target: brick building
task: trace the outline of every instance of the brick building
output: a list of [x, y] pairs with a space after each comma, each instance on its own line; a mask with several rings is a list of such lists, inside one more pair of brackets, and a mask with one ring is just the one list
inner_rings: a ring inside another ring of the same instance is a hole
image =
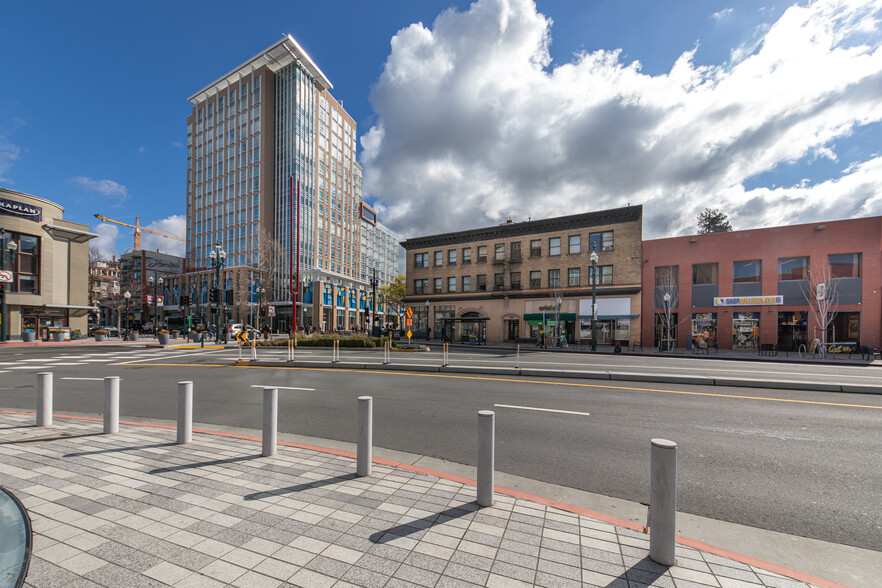
[[414, 311], [412, 330], [416, 337], [425, 337], [430, 326], [433, 338], [475, 342], [501, 342], [536, 336], [541, 326], [552, 335], [565, 335], [569, 343], [588, 340], [591, 336], [592, 290], [590, 253], [595, 247], [599, 257], [597, 285], [598, 344], [611, 344], [615, 341], [629, 341], [632, 335], [640, 333], [642, 206], [628, 207], [518, 223], [509, 221], [499, 226], [407, 239], [401, 243], [406, 251], [407, 303]]
[[[645, 293], [641, 314], [655, 320], [643, 320], [641, 338], [644, 345], [659, 345], [664, 338], [675, 342], [678, 347], [756, 348], [762, 344], [773, 344], [784, 350], [795, 350], [817, 339], [827, 342], [880, 346], [882, 275], [880, 271], [882, 240], [882, 216], [847, 220], [650, 240], [643, 242], [643, 283]], [[819, 293], [829, 306], [828, 312], [818, 312]]]

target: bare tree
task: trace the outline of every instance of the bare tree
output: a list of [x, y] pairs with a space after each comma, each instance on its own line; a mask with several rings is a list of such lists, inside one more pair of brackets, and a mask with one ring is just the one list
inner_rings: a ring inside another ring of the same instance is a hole
[[679, 270], [678, 266], [655, 267], [654, 308], [661, 308], [662, 312], [655, 312], [660, 319], [664, 332], [659, 349], [664, 350], [668, 347], [670, 338], [676, 340], [675, 329], [689, 318], [688, 316], [679, 321], [675, 319], [674, 309], [679, 306]]
[[257, 267], [259, 272], [259, 279], [265, 291], [266, 301], [284, 299], [283, 292], [288, 291], [288, 284], [280, 283], [283, 274], [284, 250], [280, 242], [267, 231], [262, 229], [259, 236], [258, 257]]
[[[833, 278], [832, 268], [828, 262], [807, 268], [806, 280], [801, 284], [801, 289], [808, 305], [810, 315], [814, 324], [821, 329], [820, 343], [825, 347], [827, 343], [827, 333], [839, 311], [839, 294], [836, 282]], [[814, 335], [812, 339], [818, 339]]]

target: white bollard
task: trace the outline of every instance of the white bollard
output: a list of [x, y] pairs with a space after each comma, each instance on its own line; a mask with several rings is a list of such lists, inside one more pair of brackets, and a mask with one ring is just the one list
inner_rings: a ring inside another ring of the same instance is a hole
[[252, 340], [252, 353], [251, 357], [252, 361], [256, 361], [257, 359], [256, 344], [256, 340]]
[[442, 363], [442, 367], [447, 367], [448, 365], [448, 343], [444, 343], [443, 346]]
[[192, 420], [193, 398], [193, 381], [183, 381], [178, 383], [178, 407], [177, 430], [177, 444], [186, 444], [192, 442]]
[[516, 369], [519, 369], [519, 353], [520, 347], [518, 344], [516, 347]]
[[372, 397], [368, 396], [360, 396], [358, 400], [357, 444], [357, 476], [370, 476], [372, 465]]
[[651, 439], [651, 489], [650, 512], [650, 559], [662, 565], [671, 566], [675, 565], [676, 499], [676, 443], [665, 439]]
[[491, 411], [478, 411], [478, 456], [477, 479], [477, 505], [484, 507], [494, 505], [495, 449], [495, 413]]
[[270, 387], [264, 387], [263, 402], [263, 427], [262, 450], [262, 456], [271, 456], [276, 454], [277, 444], [277, 426], [278, 404], [278, 388]]
[[119, 433], [119, 376], [110, 376], [104, 378], [105, 391], [104, 412], [104, 422], [103, 433], [108, 434]]
[[53, 423], [53, 372], [42, 372], [37, 374], [38, 378], [38, 393], [36, 417], [36, 426], [40, 427], [45, 426], [51, 426]]

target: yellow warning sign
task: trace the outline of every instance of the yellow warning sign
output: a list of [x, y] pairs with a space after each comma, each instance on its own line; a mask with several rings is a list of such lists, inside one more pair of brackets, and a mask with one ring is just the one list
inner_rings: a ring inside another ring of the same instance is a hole
[[412, 333], [410, 329], [409, 328], [406, 334], [408, 338], [408, 340], [410, 340], [412, 336]]

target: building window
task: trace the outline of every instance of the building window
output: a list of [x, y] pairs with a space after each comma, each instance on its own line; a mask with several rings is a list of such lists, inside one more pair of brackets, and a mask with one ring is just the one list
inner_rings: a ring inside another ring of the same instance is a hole
[[530, 257], [537, 257], [541, 256], [541, 240], [538, 239], [530, 241]]
[[560, 269], [552, 269], [548, 271], [548, 288], [556, 288], [560, 287]]
[[448, 292], [455, 292], [457, 291], [456, 286], [456, 277], [448, 277]]
[[[601, 285], [613, 285], [613, 267], [611, 264], [606, 266], [597, 266], [598, 284]], [[592, 285], [594, 284], [593, 277], [590, 284]]]
[[487, 246], [477, 246], [477, 262], [486, 262], [487, 256]]
[[505, 289], [504, 282], [504, 273], [498, 273], [494, 275], [494, 290], [499, 291]]
[[486, 275], [477, 275], [477, 291], [481, 292], [486, 291]]
[[448, 251], [448, 265], [456, 265], [457, 263], [457, 251], [456, 249], [452, 249]]
[[503, 242], [498, 244], [495, 244], [495, 248], [494, 257], [495, 260], [500, 261], [504, 260], [505, 247]]
[[6, 245], [11, 242], [15, 242], [17, 246], [17, 251], [12, 257], [12, 263], [13, 281], [7, 286], [11, 292], [34, 294], [39, 294], [40, 277], [40, 237], [17, 233], [7, 233]]
[[470, 264], [471, 262], [471, 248], [463, 248], [462, 255], [462, 263], [465, 264]]
[[604, 250], [613, 250], [613, 231], [603, 231], [605, 232], [589, 233], [589, 248], [591, 251]]
[[437, 266], [442, 266], [443, 264], [443, 252], [441, 251], [436, 251], [434, 254], [434, 265]]
[[561, 240], [558, 236], [553, 238], [549, 238], [549, 255], [552, 256], [556, 255], [560, 255], [561, 251], [560, 252]]
[[801, 257], [779, 258], [778, 263], [778, 281], [800, 280], [804, 280], [808, 278], [809, 256]]
[[693, 264], [692, 268], [693, 272], [693, 285], [714, 285], [718, 284], [718, 263], [706, 263], [704, 264]]
[[442, 278], [434, 278], [434, 293], [438, 294], [443, 292], [442, 291], [443, 286], [443, 282]]
[[414, 255], [414, 264], [415, 268], [423, 268], [428, 267], [428, 253], [418, 253]]
[[836, 254], [828, 256], [828, 262], [830, 269], [830, 278], [856, 278], [861, 277], [860, 264], [861, 266], [861, 253], [849, 253], [847, 254]]
[[679, 282], [678, 271], [679, 266], [659, 266], [655, 268], [655, 287], [677, 287]]
[[581, 251], [581, 235], [572, 235], [568, 237], [568, 254], [579, 254]]
[[568, 268], [568, 286], [580, 286], [580, 268]]
[[414, 294], [428, 294], [428, 279], [419, 279], [414, 281]]
[[471, 276], [464, 276], [460, 279], [462, 279], [462, 291], [465, 292], [470, 292], [471, 290]]
[[521, 261], [521, 242], [512, 242], [510, 245], [511, 261]]
[[753, 260], [749, 261], [737, 261], [733, 263], [733, 283], [757, 282], [761, 282], [761, 260]]
[[510, 275], [511, 290], [521, 290], [521, 285], [520, 272], [511, 272]]
[[529, 287], [532, 289], [536, 289], [541, 287], [541, 280], [540, 275], [542, 274], [538, 271], [530, 271], [530, 282]]

